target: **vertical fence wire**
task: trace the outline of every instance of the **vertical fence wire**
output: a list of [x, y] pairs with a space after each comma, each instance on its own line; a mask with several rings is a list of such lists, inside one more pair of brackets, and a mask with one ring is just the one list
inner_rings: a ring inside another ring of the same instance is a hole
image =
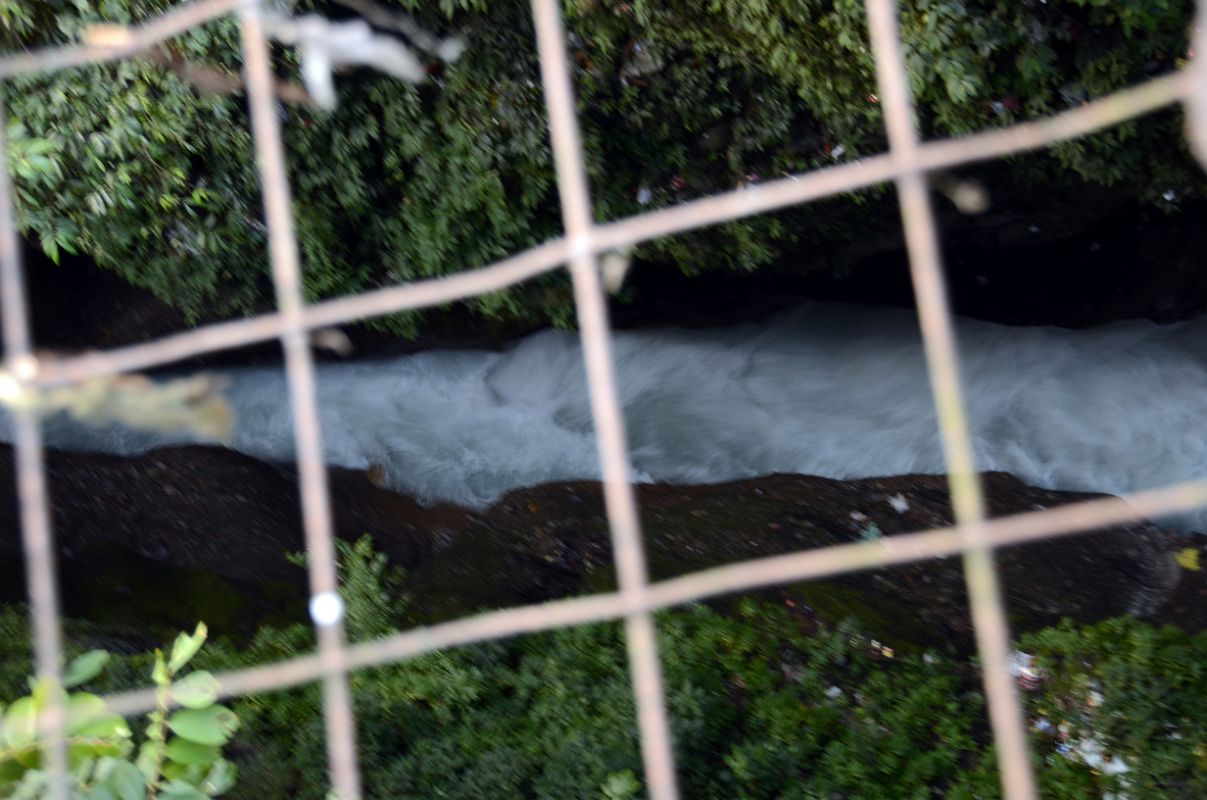
[[[1035, 800], [1036, 793], [1024, 717], [1013, 678], [1009, 672], [1010, 634], [991, 547], [986, 543], [984, 530], [985, 508], [982, 486], [977, 473], [960, 379], [957, 346], [942, 270], [936, 222], [924, 171], [915, 166], [896, 181], [928, 372], [946, 460], [954, 520], [965, 536], [964, 569], [991, 725], [997, 745], [1000, 776], [1007, 800]], [[891, 156], [899, 163], [917, 165], [918, 134], [897, 17], [897, 0], [869, 0], [867, 6], [870, 32]]]
[[317, 402], [315, 368], [301, 314], [304, 304], [303, 286], [275, 95], [269, 48], [258, 2], [244, 4], [240, 12], [247, 92], [266, 217], [271, 264], [278, 305], [284, 327], [281, 339], [294, 426], [300, 497], [306, 543], [311, 602], [320, 658], [328, 670], [322, 679], [322, 706], [331, 779], [339, 800], [359, 800], [360, 778], [356, 755], [355, 722], [347, 674], [343, 669], [345, 643], [330, 503]]
[[[320, 679], [331, 781], [339, 800], [356, 800], [361, 795], [348, 671], [489, 638], [609, 619], [624, 619], [647, 785], [653, 800], [677, 800], [678, 790], [652, 611], [719, 593], [962, 552], [1003, 787], [1009, 800], [1033, 800], [1035, 788], [1021, 706], [1005, 664], [1010, 641], [992, 548], [1207, 504], [1207, 481], [1198, 481], [1136, 495], [1133, 502], [1101, 500], [987, 521], [960, 389], [956, 343], [943, 280], [936, 222], [925, 179], [929, 170], [1025, 150], [1083, 134], [1181, 99], [1187, 103], [1187, 133], [1201, 160], [1207, 162], [1207, 59], [1200, 51], [1185, 74], [1170, 74], [1045, 120], [941, 142], [919, 142], [893, 0], [867, 0], [868, 19], [890, 147], [886, 154], [597, 226], [593, 220], [558, 0], [531, 0], [566, 237], [480, 270], [306, 307], [268, 47], [259, 0], [194, 0], [144, 24], [113, 46], [68, 46], [0, 56], [0, 77], [122, 58], [239, 7], [248, 98], [262, 188], [278, 312], [253, 320], [222, 324], [109, 354], [78, 357], [43, 368], [33, 357], [0, 95], [0, 299], [6, 360], [0, 390], [14, 407], [16, 473], [38, 675], [57, 685], [62, 677], [62, 648], [42, 439], [34, 402], [43, 371], [59, 383], [167, 363], [174, 358], [278, 337], [282, 344], [293, 415], [317, 654], [221, 676], [226, 696]], [[897, 185], [929, 372], [948, 470], [956, 525], [867, 544], [841, 545], [699, 572], [649, 585], [596, 255], [606, 249], [840, 193], [887, 180]], [[306, 332], [313, 327], [466, 297], [508, 285], [567, 261], [574, 288], [619, 586], [619, 593], [499, 611], [350, 647], [345, 642], [312, 357]], [[55, 800], [67, 799], [67, 764], [60, 699], [54, 692], [38, 722]], [[148, 691], [114, 698], [121, 709], [150, 708]], [[1195, 47], [1207, 47], [1207, 2], [1200, 0]]]
[[4, 87], [0, 85], [0, 311], [3, 315], [3, 336], [6, 360], [4, 379], [18, 399], [12, 411], [14, 434], [14, 462], [25, 570], [33, 629], [36, 671], [39, 680], [48, 682], [52, 690], [47, 693], [36, 724], [44, 737], [44, 756], [49, 767], [50, 795], [53, 800], [68, 800], [67, 759], [64, 712], [59, 691], [62, 675], [62, 635], [56, 581], [55, 558], [45, 472], [41, 426], [27, 384], [36, 370], [15, 216], [13, 186], [7, 164], [8, 145]]
[[1188, 68], [1192, 82], [1190, 91], [1186, 101], [1186, 132], [1193, 151], [1204, 169], [1207, 169], [1207, 0], [1199, 0], [1192, 33], [1190, 49], [1193, 62]]
[[633, 487], [624, 421], [617, 387], [605, 297], [592, 242], [594, 225], [582, 144], [578, 128], [564, 30], [556, 0], [533, 0], [532, 7], [565, 232], [570, 244], [570, 270], [573, 284], [589, 393], [602, 469], [605, 508], [611, 531], [621, 598], [633, 601], [634, 609], [625, 616], [625, 633], [647, 786], [652, 800], [677, 800], [678, 793], [655, 624], [650, 611], [642, 607], [648, 578]]

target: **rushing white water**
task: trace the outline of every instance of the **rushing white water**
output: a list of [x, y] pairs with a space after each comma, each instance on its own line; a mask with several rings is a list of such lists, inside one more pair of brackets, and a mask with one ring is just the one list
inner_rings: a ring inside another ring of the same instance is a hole
[[[766, 322], [713, 330], [654, 330], [616, 333], [614, 346], [637, 480], [700, 483], [782, 472], [846, 478], [942, 471], [943, 462], [915, 318], [909, 311], [811, 303]], [[1007, 327], [962, 319], [957, 325], [979, 468], [1006, 471], [1044, 487], [1119, 493], [1204, 475], [1207, 453], [1207, 319], [1168, 327], [1133, 321], [1085, 331]], [[380, 465], [393, 486], [421, 497], [482, 506], [514, 487], [599, 475], [580, 348], [573, 332], [543, 332], [525, 339], [506, 352], [434, 351], [377, 362], [321, 366], [319, 373], [325, 445], [330, 463], [356, 468]], [[290, 460], [294, 453], [284, 380], [280, 369], [232, 370], [229, 397], [237, 419], [232, 447], [263, 459]], [[47, 427], [51, 445], [131, 454], [183, 438], [121, 430], [90, 430], [58, 418]], [[1181, 519], [1180, 525], [1206, 529], [1207, 513]]]

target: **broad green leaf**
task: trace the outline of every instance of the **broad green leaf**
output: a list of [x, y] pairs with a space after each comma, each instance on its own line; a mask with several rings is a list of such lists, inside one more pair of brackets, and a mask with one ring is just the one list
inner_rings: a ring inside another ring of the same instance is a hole
[[170, 674], [174, 675], [194, 657], [206, 639], [207, 629], [204, 623], [199, 623], [191, 636], [183, 633], [178, 636], [173, 646], [168, 665], [168, 670]]
[[27, 157], [27, 162], [36, 171], [43, 174], [52, 172], [54, 168], [53, 162], [46, 155], [31, 155]]
[[33, 697], [23, 697], [10, 705], [4, 717], [3, 724], [3, 734], [4, 742], [11, 747], [18, 747], [34, 740], [36, 731], [36, 712]]
[[144, 777], [138, 768], [128, 761], [119, 761], [114, 764], [111, 771], [104, 780], [104, 784], [115, 796], [119, 800], [142, 800], [146, 792]]
[[237, 779], [237, 768], [232, 762], [222, 759], [215, 763], [204, 780], [199, 787], [205, 794], [211, 797], [221, 795], [233, 787]]
[[195, 786], [199, 784], [208, 772], [208, 765], [192, 764], [188, 765], [169, 760], [164, 763], [162, 770], [163, 777], [170, 781], [181, 781], [190, 785]]
[[186, 765], [210, 765], [216, 762], [222, 755], [219, 746], [200, 744], [196, 742], [180, 738], [173, 738], [167, 743], [166, 754], [168, 758], [178, 763]]
[[130, 738], [131, 732], [124, 719], [117, 714], [107, 714], [83, 726], [77, 733], [82, 736], [98, 738], [107, 738], [117, 740], [126, 740]]
[[218, 745], [225, 744], [238, 727], [238, 718], [232, 711], [222, 706], [215, 705], [202, 709], [188, 709], [176, 712], [168, 721], [169, 728], [179, 736], [201, 744]]
[[68, 699], [66, 710], [66, 732], [70, 735], [78, 734], [82, 729], [101, 720], [108, 715], [107, 707], [102, 699], [94, 694], [81, 692], [73, 694]]
[[91, 778], [98, 783], [102, 783], [106, 780], [113, 770], [116, 764], [121, 763], [119, 760], [111, 757], [100, 757], [97, 761]]
[[218, 682], [209, 671], [198, 671], [189, 674], [172, 685], [170, 692], [173, 699], [182, 706], [192, 709], [199, 709], [212, 705], [217, 698]]
[[83, 785], [92, 782], [95, 769], [97, 765], [99, 757], [90, 752], [86, 753], [77, 752], [73, 754], [69, 747], [69, 760], [70, 778], [77, 784]]
[[72, 768], [78, 768], [88, 760], [100, 757], [116, 757], [124, 755], [126, 742], [119, 740], [99, 738], [95, 739], [84, 739], [82, 743], [72, 744], [68, 746], [69, 761]]
[[103, 650], [93, 650], [83, 654], [70, 662], [66, 668], [63, 679], [63, 686], [68, 689], [87, 682], [97, 676], [109, 660], [109, 653]]
[[100, 753], [105, 748], [90, 743], [86, 744], [72, 744], [67, 747], [68, 759], [68, 765], [74, 776], [87, 775], [90, 771]]
[[170, 782], [162, 788], [158, 795], [161, 800], [208, 800], [206, 795], [195, 787], [182, 781], [175, 780]]
[[27, 155], [44, 155], [55, 150], [55, 144], [52, 140], [44, 139], [30, 139], [25, 144], [25, 151]]

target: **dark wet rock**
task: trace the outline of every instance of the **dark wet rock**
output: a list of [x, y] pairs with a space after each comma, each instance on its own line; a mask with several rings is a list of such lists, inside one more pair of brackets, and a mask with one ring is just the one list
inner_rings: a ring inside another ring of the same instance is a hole
[[[724, 484], [688, 487], [656, 485], [638, 487], [649, 569], [656, 580], [726, 563], [919, 530], [951, 524], [945, 479], [933, 476], [909, 476], [852, 481], [789, 475], [778, 475]], [[997, 558], [1011, 621], [1018, 631], [1051, 625], [1066, 617], [1086, 623], [1127, 612], [1200, 631], [1204, 626], [1203, 607], [1192, 600], [1203, 592], [1202, 576], [1177, 566], [1174, 554], [1183, 548], [1204, 546], [1205, 537], [1180, 537], [1147, 523], [1001, 549]], [[485, 584], [501, 589], [489, 566], [505, 555], [512, 563], [506, 573], [513, 601], [539, 599], [541, 581], [553, 578], [558, 585], [581, 584], [597, 591], [614, 587], [599, 485], [573, 482], [514, 491], [478, 521], [443, 558], [425, 564], [410, 577], [416, 613], [421, 619], [444, 617], [453, 607], [460, 613], [475, 607]], [[887, 641], [904, 645], [948, 641], [971, 645], [971, 629], [960, 557], [951, 557], [796, 584], [779, 591], [784, 600], [828, 623], [852, 615]], [[998, 516], [1089, 499], [1098, 495], [1049, 491], [1030, 487], [1006, 474], [989, 474], [985, 479], [991, 514]], [[461, 596], [459, 586], [477, 587]], [[467, 584], [476, 563], [478, 578]]]
[[[48, 453], [54, 524], [67, 614], [99, 620], [180, 626], [202, 617], [216, 630], [249, 632], [257, 623], [304, 619], [305, 575], [282, 556], [304, 548], [293, 468], [271, 465], [224, 449], [191, 447], [156, 451], [137, 458], [84, 454]], [[444, 504], [426, 505], [378, 487], [368, 472], [334, 469], [329, 472], [337, 535], [349, 540], [367, 533], [394, 563], [407, 569], [407, 623], [427, 623], [489, 608], [539, 601], [614, 587], [610, 543], [599, 484], [586, 481], [519, 489], [481, 513]], [[638, 486], [649, 570], [657, 580], [737, 561], [921, 530], [951, 522], [944, 479], [930, 475], [850, 481], [777, 474], [714, 486]], [[1203, 548], [1207, 537], [1181, 537], [1147, 522], [1001, 549], [997, 556], [1010, 618], [1016, 632], [1052, 624], [1066, 616], [1084, 623], [1126, 613], [1202, 631], [1207, 587], [1202, 572], [1178, 566], [1176, 555]], [[972, 643], [961, 561], [951, 557], [780, 587], [773, 593], [821, 625], [854, 616], [889, 644]], [[21, 560], [8, 449], [0, 460], [0, 576], [4, 600], [21, 598]], [[1087, 499], [1096, 495], [1034, 489], [1007, 475], [990, 473], [985, 480], [991, 513], [996, 516]]]
[[[215, 629], [248, 632], [261, 622], [286, 622], [305, 618], [305, 573], [287, 561], [283, 554], [304, 550], [295, 477], [291, 468], [271, 465], [223, 448], [166, 448], [134, 459], [98, 454], [47, 453], [47, 465], [54, 531], [66, 614], [109, 622], [162, 624], [177, 628], [203, 618]], [[360, 474], [335, 471], [331, 479], [339, 531], [350, 538], [366, 530], [391, 543], [390, 555], [403, 563], [419, 563], [431, 554], [424, 549], [439, 515], [419, 515], [414, 501], [377, 488]], [[0, 599], [11, 601], [24, 597], [22, 561], [13, 487], [11, 447], [4, 446], [0, 462]]]

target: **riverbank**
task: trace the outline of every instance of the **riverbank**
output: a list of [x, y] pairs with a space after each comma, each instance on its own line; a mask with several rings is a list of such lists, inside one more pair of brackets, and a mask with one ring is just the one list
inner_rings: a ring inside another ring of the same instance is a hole
[[[247, 635], [263, 624], [304, 619], [305, 575], [282, 554], [302, 549], [296, 482], [290, 465], [272, 465], [220, 448], [189, 447], [159, 450], [135, 458], [50, 452], [47, 460], [65, 615], [111, 624], [177, 629], [204, 618], [216, 634]], [[484, 511], [422, 502], [380, 487], [371, 471], [330, 470], [336, 533], [349, 541], [368, 533], [376, 547], [406, 572], [407, 617], [399, 625], [430, 623], [482, 610], [606, 590], [613, 585], [610, 545], [598, 483], [579, 481], [515, 490]], [[943, 478], [917, 475], [846, 482], [795, 475], [777, 475], [703, 486], [647, 485], [637, 487], [650, 570], [658, 580], [721, 564], [944, 525], [952, 520]], [[1064, 617], [1087, 623], [1127, 613], [1197, 631], [1207, 628], [1207, 581], [1186, 552], [1203, 552], [1207, 537], [1175, 535], [1147, 522], [1000, 550], [998, 556], [1009, 613], [1017, 632], [1053, 625]], [[941, 642], [972, 646], [960, 560], [948, 558], [778, 588], [771, 594], [804, 609], [822, 623], [853, 617], [887, 641], [906, 647]], [[20, 601], [23, 591], [10, 450], [0, 458], [0, 581], [4, 602]], [[985, 476], [990, 512], [996, 516], [1083, 500], [1096, 495], [1036, 489], [1000, 473]]]

